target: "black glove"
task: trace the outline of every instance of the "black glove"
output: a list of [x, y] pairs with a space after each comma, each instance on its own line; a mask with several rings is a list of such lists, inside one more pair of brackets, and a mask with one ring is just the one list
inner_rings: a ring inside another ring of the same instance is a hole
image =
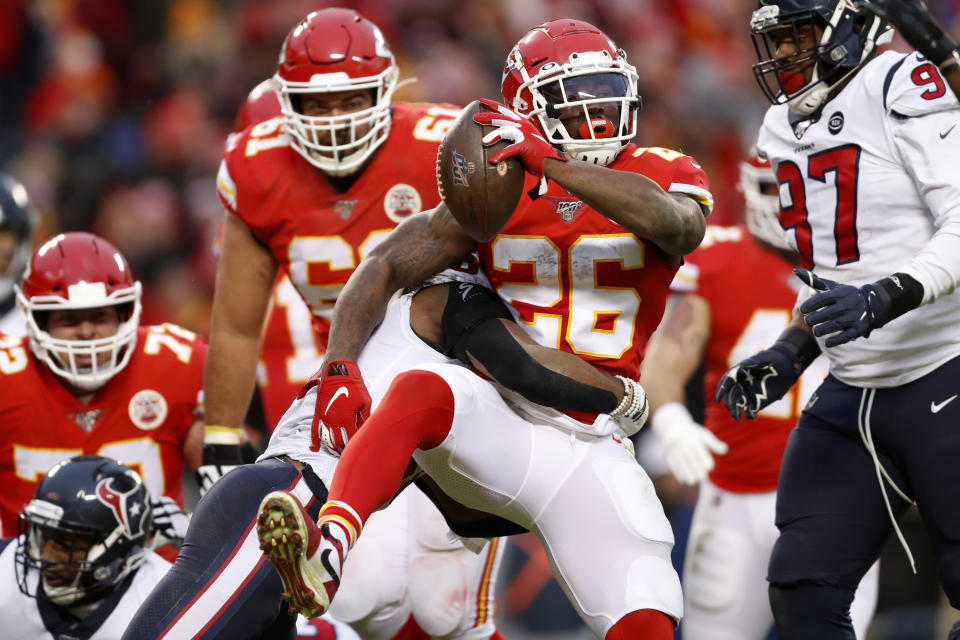
[[877, 15], [892, 24], [908, 43], [932, 62], [940, 66], [949, 59], [960, 59], [957, 53], [958, 43], [936, 24], [922, 0], [860, 0], [859, 7]]
[[233, 444], [216, 444], [204, 443], [202, 451], [202, 462], [197, 471], [199, 490], [201, 497], [212, 487], [214, 483], [231, 470], [243, 464], [240, 447]]
[[819, 347], [813, 337], [800, 328], [787, 328], [772, 347], [746, 359], [726, 372], [719, 382], [715, 397], [715, 402], [722, 402], [733, 417], [739, 421], [744, 415], [750, 419], [755, 419], [759, 411], [784, 396], [820, 352]]

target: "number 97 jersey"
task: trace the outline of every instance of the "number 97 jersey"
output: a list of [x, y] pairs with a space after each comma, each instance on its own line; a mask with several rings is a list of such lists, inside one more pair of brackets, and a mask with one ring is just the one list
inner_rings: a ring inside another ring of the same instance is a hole
[[[503, 230], [490, 242], [480, 244], [480, 261], [495, 290], [513, 310], [521, 325], [538, 343], [577, 354], [599, 368], [637, 380], [644, 347], [662, 317], [669, 286], [680, 264], [670, 261], [652, 242], [638, 237], [588, 206], [585, 202], [551, 181], [547, 193], [534, 201], [525, 195]], [[666, 192], [694, 197], [708, 213], [713, 203], [705, 173], [693, 158], [664, 148], [638, 148], [630, 143], [607, 168], [638, 173], [656, 182]], [[535, 178], [528, 176], [527, 191], [534, 185]]]

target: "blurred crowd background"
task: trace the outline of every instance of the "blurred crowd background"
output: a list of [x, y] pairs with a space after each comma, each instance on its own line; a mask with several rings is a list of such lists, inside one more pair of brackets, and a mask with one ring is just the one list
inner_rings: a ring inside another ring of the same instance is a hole
[[[213, 245], [223, 212], [215, 194], [214, 181], [225, 137], [233, 128], [235, 112], [251, 87], [273, 74], [281, 42], [288, 29], [311, 10], [334, 5], [355, 8], [381, 26], [396, 55], [403, 78], [417, 78], [397, 91], [396, 100], [466, 103], [478, 97], [498, 98], [502, 62], [515, 41], [531, 27], [553, 17], [578, 17], [600, 26], [625, 50], [641, 76], [640, 145], [674, 148], [697, 157], [708, 173], [717, 204], [711, 221], [724, 224], [739, 221], [741, 201], [736, 189], [739, 158], [751, 144], [766, 106], [750, 72], [755, 56], [747, 28], [753, 0], [366, 0], [331, 2], [297, 0], [1, 0], [0, 5], [0, 168], [23, 181], [43, 219], [38, 241], [60, 231], [89, 230], [108, 238], [126, 255], [145, 287], [144, 323], [172, 321], [206, 335], [216, 260]], [[901, 551], [886, 561], [880, 614], [894, 621], [876, 625], [872, 638], [923, 638], [938, 593], [931, 566], [921, 567], [922, 578], [913, 578]], [[516, 566], [512, 577], [504, 576], [502, 613], [552, 638], [579, 631], [572, 612], [564, 618], [560, 593], [551, 594], [548, 567], [529, 566], [522, 539], [515, 546]], [[955, 34], [960, 33], [960, 0], [927, 0], [939, 21]], [[666, 486], [664, 497], [680, 528], [692, 494]]]

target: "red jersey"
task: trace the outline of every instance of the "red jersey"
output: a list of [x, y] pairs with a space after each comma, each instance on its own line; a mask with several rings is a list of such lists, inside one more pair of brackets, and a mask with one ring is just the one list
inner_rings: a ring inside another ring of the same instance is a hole
[[33, 496], [40, 478], [57, 462], [80, 454], [95, 454], [117, 459], [140, 473], [152, 496], [168, 495], [182, 505], [183, 444], [190, 426], [202, 409], [202, 375], [207, 343], [194, 333], [172, 324], [139, 328], [135, 350], [127, 366], [94, 393], [90, 401], [85, 404], [64, 387], [50, 369], [30, 352], [27, 338], [0, 337], [0, 480], [4, 489], [0, 494], [0, 517], [3, 537], [17, 535], [17, 514]]
[[[688, 256], [673, 285], [674, 290], [698, 295], [706, 300], [711, 310], [710, 336], [704, 357], [706, 395], [711, 398], [723, 374], [741, 360], [769, 347], [790, 323], [795, 302], [802, 284], [792, 273], [793, 265], [774, 252], [761, 247], [744, 227], [708, 226], [704, 241], [694, 253]], [[708, 476], [717, 487], [736, 492], [763, 492], [775, 490], [781, 461], [788, 436], [807, 400], [826, 374], [826, 361], [821, 358], [808, 368], [798, 383], [783, 398], [764, 409], [754, 421], [737, 422], [720, 403], [706, 402], [705, 425], [730, 446], [727, 454], [714, 457], [715, 466]]]
[[[267, 381], [261, 387], [271, 428], [304, 381], [318, 369], [325, 349], [330, 316], [338, 294], [357, 265], [400, 221], [439, 204], [435, 170], [437, 147], [461, 109], [453, 105], [395, 103], [390, 134], [349, 189], [338, 193], [327, 176], [291, 149], [289, 137], [282, 132], [283, 118], [273, 118], [250, 127], [229, 140], [217, 178], [218, 194], [225, 207], [242, 219], [257, 239], [267, 247], [313, 313], [315, 349], [301, 339], [295, 343], [282, 333], [297, 331], [281, 314], [296, 307], [280, 297], [287, 294], [276, 288], [266, 329], [261, 373]], [[305, 362], [316, 355], [309, 367]]]
[[260, 360], [258, 367], [258, 384], [267, 425], [271, 432], [302, 386], [317, 370], [324, 354], [329, 330], [328, 322], [312, 322], [312, 314], [287, 275], [282, 272], [278, 277], [272, 293], [262, 334]]
[[[532, 337], [541, 344], [571, 352], [609, 372], [637, 379], [645, 345], [660, 322], [671, 282], [679, 266], [666, 261], [654, 244], [629, 232], [551, 181], [548, 193], [534, 201], [524, 194], [516, 211], [499, 235], [489, 242], [480, 244], [480, 261], [491, 283], [505, 301], [512, 306]], [[639, 173], [655, 181], [664, 191], [692, 195], [709, 209], [713, 205], [705, 172], [691, 157], [663, 148], [640, 148], [630, 143], [608, 168]], [[527, 190], [535, 184], [536, 178], [528, 175]]]

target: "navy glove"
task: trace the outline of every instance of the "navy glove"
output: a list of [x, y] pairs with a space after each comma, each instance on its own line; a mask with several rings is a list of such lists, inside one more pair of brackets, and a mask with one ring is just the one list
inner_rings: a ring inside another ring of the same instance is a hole
[[[715, 402], [722, 402], [733, 417], [739, 421], [744, 415], [750, 419], [755, 419], [759, 411], [784, 396], [810, 362], [804, 363], [803, 357], [794, 350], [779, 341], [770, 348], [760, 352], [744, 360], [726, 372], [719, 382], [715, 397]], [[812, 338], [806, 334], [809, 341], [816, 345]], [[792, 330], [796, 332], [806, 333], [796, 328]]]
[[860, 287], [838, 283], [818, 276], [806, 269], [794, 269], [794, 273], [808, 286], [819, 292], [804, 302], [800, 307], [806, 323], [812, 328], [815, 336], [820, 337], [832, 334], [824, 343], [829, 348], [849, 342], [859, 337], [868, 337], [872, 330], [883, 326], [893, 318], [893, 299], [885, 287], [878, 283], [867, 284]]
[[939, 27], [929, 13], [924, 3], [920, 0], [860, 0], [859, 7], [877, 15], [892, 24], [908, 43], [929, 60], [941, 66], [949, 60], [960, 60], [957, 50], [958, 43]]

